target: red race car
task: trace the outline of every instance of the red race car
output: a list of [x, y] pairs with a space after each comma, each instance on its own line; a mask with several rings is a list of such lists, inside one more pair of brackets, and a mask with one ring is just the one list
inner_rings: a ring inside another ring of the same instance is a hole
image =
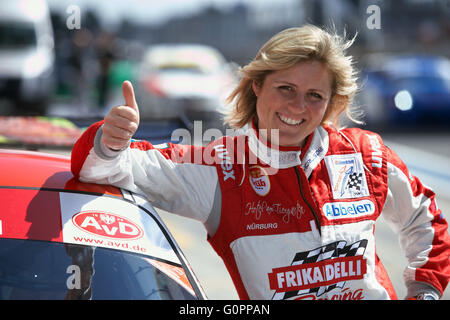
[[206, 299], [205, 295], [180, 249], [153, 207], [141, 196], [110, 186], [81, 183], [71, 175], [69, 157], [36, 152], [0, 149], [0, 299], [154, 299]]

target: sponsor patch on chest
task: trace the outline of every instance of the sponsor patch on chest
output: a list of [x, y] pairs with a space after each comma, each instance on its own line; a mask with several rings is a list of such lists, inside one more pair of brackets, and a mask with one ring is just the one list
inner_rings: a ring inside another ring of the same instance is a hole
[[344, 288], [346, 281], [363, 279], [367, 271], [367, 261], [363, 257], [365, 251], [368, 243], [368, 239], [364, 239], [349, 244], [343, 240], [331, 243], [315, 249], [296, 253], [290, 266], [275, 268], [268, 275], [270, 290], [276, 290], [272, 298], [273, 300], [297, 298], [304, 296], [320, 297], [329, 292], [337, 288]]
[[348, 218], [354, 218], [367, 216], [375, 213], [375, 205], [372, 201], [368, 200], [360, 200], [362, 201], [350, 202], [343, 202], [325, 203], [322, 209], [325, 216], [328, 220], [336, 220]]
[[259, 195], [264, 196], [268, 194], [270, 190], [270, 182], [269, 177], [267, 173], [262, 167], [258, 166], [253, 166], [249, 168], [249, 180], [250, 184], [255, 192]]
[[369, 196], [369, 192], [361, 154], [359, 153], [353, 153], [355, 154], [337, 155], [332, 155], [325, 157], [325, 162], [328, 172], [332, 189], [333, 199], [340, 199], [357, 198]]

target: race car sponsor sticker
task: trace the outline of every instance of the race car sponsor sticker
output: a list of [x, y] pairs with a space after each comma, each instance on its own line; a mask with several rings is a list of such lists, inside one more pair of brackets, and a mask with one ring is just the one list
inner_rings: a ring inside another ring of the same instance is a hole
[[89, 233], [103, 237], [117, 239], [128, 240], [141, 238], [143, 235], [143, 231], [139, 226], [128, 219], [115, 214], [102, 211], [84, 211], [74, 215], [72, 218], [72, 223], [84, 231]]
[[334, 155], [326, 156], [325, 160], [330, 180], [332, 190], [333, 198], [338, 199], [359, 198], [369, 196], [369, 192], [361, 154], [359, 153], [353, 153], [355, 154]]
[[63, 242], [84, 245], [95, 246], [143, 254], [177, 263], [181, 263], [167, 239], [156, 222], [147, 213], [137, 206], [127, 201], [110, 197], [101, 197], [89, 195], [68, 193], [60, 193], [61, 215], [63, 232]]

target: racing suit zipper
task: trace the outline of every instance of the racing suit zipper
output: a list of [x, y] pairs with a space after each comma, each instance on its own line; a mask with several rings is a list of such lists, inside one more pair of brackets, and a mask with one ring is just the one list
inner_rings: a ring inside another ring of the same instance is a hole
[[[294, 168], [296, 174], [299, 187], [301, 196], [303, 200], [306, 204], [310, 210], [314, 217], [315, 224], [316, 224], [319, 236], [321, 236], [321, 227], [319, 219], [317, 214], [312, 206], [307, 200], [304, 194], [303, 187], [302, 189], [302, 184], [300, 174], [298, 169], [296, 165]], [[313, 227], [311, 224], [311, 228], [313, 229]], [[313, 232], [315, 231], [313, 230], [312, 230]]]

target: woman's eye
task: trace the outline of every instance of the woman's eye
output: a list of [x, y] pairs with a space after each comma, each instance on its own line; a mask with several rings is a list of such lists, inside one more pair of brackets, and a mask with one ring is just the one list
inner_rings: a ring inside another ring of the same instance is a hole
[[313, 93], [312, 91], [311, 96], [315, 98], [315, 99], [322, 100], [322, 95], [318, 93], [314, 92]]
[[290, 86], [280, 86], [279, 88], [280, 90], [289, 92], [293, 91], [293, 88]]

